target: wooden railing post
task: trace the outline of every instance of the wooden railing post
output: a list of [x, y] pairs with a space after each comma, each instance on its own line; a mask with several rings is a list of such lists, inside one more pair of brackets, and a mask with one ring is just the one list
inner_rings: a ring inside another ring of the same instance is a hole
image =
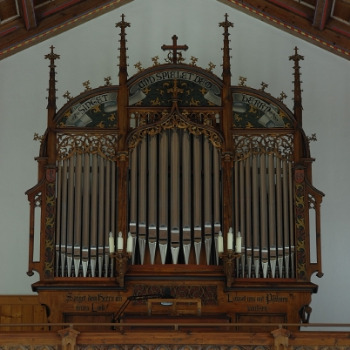
[[80, 332], [75, 330], [71, 327], [70, 327], [63, 329], [58, 331], [58, 332], [62, 339], [62, 350], [75, 350], [76, 348], [76, 339]]
[[274, 349], [277, 350], [288, 350], [288, 342], [290, 335], [290, 331], [287, 331], [289, 330], [283, 328], [279, 328], [271, 332], [271, 333], [274, 337]]

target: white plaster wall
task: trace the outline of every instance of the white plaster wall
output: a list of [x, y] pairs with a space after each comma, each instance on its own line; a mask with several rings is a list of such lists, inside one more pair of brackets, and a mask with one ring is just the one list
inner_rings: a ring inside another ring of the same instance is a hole
[[325, 193], [322, 209], [322, 251], [324, 278], [313, 277], [313, 281], [319, 285], [319, 292], [313, 296], [311, 322], [349, 323], [350, 305], [348, 294], [350, 287], [350, 233], [350, 214], [348, 200], [350, 196], [349, 174], [350, 168], [350, 120], [349, 116], [350, 78], [349, 61], [340, 58], [214, 0], [135, 0], [125, 6], [1, 61], [0, 63], [0, 294], [31, 294], [31, 284], [37, 281], [38, 276], [28, 277], [26, 273], [28, 264], [29, 206], [24, 192], [37, 183], [37, 165], [34, 159], [38, 154], [39, 142], [33, 141], [34, 132], [42, 134], [46, 127], [46, 99], [48, 83], [48, 61], [43, 58], [53, 44], [61, 58], [57, 63], [58, 109], [66, 101], [61, 97], [68, 89], [74, 97], [84, 90], [82, 83], [89, 79], [93, 88], [104, 84], [104, 77], [111, 76], [113, 83], [117, 83], [117, 65], [119, 30], [115, 28], [115, 23], [120, 21], [120, 16], [123, 12], [131, 26], [127, 31], [129, 66], [129, 77], [136, 72], [134, 65], [140, 60], [145, 68], [151, 65], [151, 58], [157, 55], [164, 59], [165, 53], [159, 48], [163, 44], [170, 44], [172, 35], [176, 34], [179, 38], [179, 44], [187, 44], [190, 49], [183, 55], [189, 59], [192, 55], [199, 58], [198, 65], [206, 67], [210, 61], [216, 64], [215, 74], [221, 75], [222, 45], [222, 28], [217, 27], [227, 12], [235, 27], [231, 29], [232, 81], [236, 84], [240, 75], [248, 78], [247, 85], [259, 88], [262, 81], [269, 84], [268, 92], [277, 97], [283, 90], [288, 96], [286, 103], [292, 109], [292, 63], [288, 59], [297, 45], [305, 59], [301, 64], [303, 86], [304, 128], [308, 136], [316, 132], [318, 141], [311, 144], [312, 156], [316, 158], [314, 165], [314, 185]]

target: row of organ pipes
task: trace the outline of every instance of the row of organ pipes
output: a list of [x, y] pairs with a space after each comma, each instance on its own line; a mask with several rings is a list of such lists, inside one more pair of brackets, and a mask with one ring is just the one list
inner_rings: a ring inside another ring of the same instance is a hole
[[[150, 258], [150, 263], [154, 264], [157, 244], [159, 248], [161, 263], [179, 263], [179, 254], [181, 263], [189, 264], [190, 254], [192, 245], [195, 253], [195, 263], [200, 265], [201, 261], [202, 242], [205, 247], [206, 264], [216, 263], [216, 255], [213, 251], [214, 236], [218, 234], [221, 226], [220, 181], [220, 161], [219, 152], [204, 135], [195, 136], [186, 131], [178, 129], [164, 131], [158, 135], [146, 136], [131, 153], [130, 182], [130, 232], [138, 237], [138, 261], [143, 265], [145, 254], [146, 240], [148, 239]], [[148, 236], [145, 228], [148, 227]]]
[[[197, 264], [218, 265], [219, 261], [217, 241], [222, 225], [222, 202], [223, 190], [221, 180], [221, 152], [203, 135], [194, 135], [186, 130], [175, 128], [164, 130], [156, 135], [145, 135], [129, 154], [129, 201], [128, 206], [129, 230], [133, 239], [132, 264]], [[232, 225], [235, 233], [240, 232], [242, 236], [242, 252], [236, 263], [236, 276], [244, 278], [294, 278], [294, 227], [292, 173], [292, 163], [289, 157], [278, 152], [261, 149], [238, 154], [235, 160], [232, 179], [233, 199]], [[115, 273], [108, 243], [109, 233], [117, 234], [118, 228], [117, 222], [118, 172], [115, 159], [104, 154], [85, 149], [84, 153], [76, 149], [66, 157], [58, 158], [57, 195], [56, 255], [56, 276], [71, 277], [112, 277]]]
[[57, 179], [57, 215], [56, 238], [56, 275], [70, 277], [88, 276], [95, 277], [107, 277], [113, 275], [113, 266], [109, 258], [108, 233], [117, 231], [117, 168], [115, 162], [99, 154], [83, 153], [76, 151], [71, 154], [69, 158], [59, 159], [57, 163], [58, 172]]

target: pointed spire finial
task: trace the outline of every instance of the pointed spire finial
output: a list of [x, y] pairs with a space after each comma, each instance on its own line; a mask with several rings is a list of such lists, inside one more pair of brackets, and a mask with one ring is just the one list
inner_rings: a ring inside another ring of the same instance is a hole
[[60, 55], [54, 53], [54, 50], [55, 48], [52, 44], [50, 48], [51, 50], [51, 52], [49, 54], [45, 55], [45, 59], [50, 59], [50, 65], [54, 65], [54, 63], [55, 59], [59, 59], [60, 57]]
[[301, 81], [300, 77], [301, 77], [299, 62], [305, 58], [298, 53], [298, 49], [296, 46], [294, 49], [294, 55], [290, 56], [289, 59], [294, 61], [294, 71], [293, 76], [294, 74], [294, 111], [295, 119], [296, 119], [299, 126], [302, 127], [302, 98]]
[[119, 85], [121, 86], [126, 84], [127, 78], [127, 59], [126, 50], [127, 52], [126, 43], [126, 35], [125, 31], [126, 27], [130, 27], [130, 23], [126, 22], [125, 19], [125, 15], [123, 14], [121, 15], [122, 19], [120, 22], [116, 23], [116, 27], [117, 27], [121, 28], [120, 35], [120, 46], [119, 50], [120, 54], [119, 59]]
[[234, 26], [232, 22], [228, 21], [228, 15], [226, 12], [225, 17], [225, 21], [220, 23], [219, 24], [220, 27], [224, 27], [225, 28], [225, 32], [227, 31], [228, 33], [228, 28], [231, 27], [233, 27]]
[[50, 109], [54, 112], [56, 109], [56, 85], [55, 74], [56, 76], [55, 67], [55, 60], [60, 58], [59, 54], [54, 53], [54, 47], [52, 44], [50, 48], [51, 49], [50, 53], [46, 55], [45, 54], [45, 59], [49, 59], [50, 61], [50, 66], [49, 64], [50, 72], [49, 85], [48, 92], [49, 90], [48, 99], [48, 104], [47, 108]]
[[294, 55], [290, 56], [289, 59], [294, 61], [295, 62], [299, 62], [300, 60], [304, 60], [304, 56], [303, 56], [299, 54], [298, 53], [298, 49], [296, 46], [294, 49], [295, 52]]
[[223, 63], [222, 65], [223, 69], [223, 73], [222, 73], [224, 84], [228, 87], [230, 86], [231, 82], [231, 73], [230, 56], [229, 37], [229, 30], [228, 32], [229, 27], [233, 27], [233, 23], [229, 21], [228, 20], [228, 15], [226, 12], [225, 17], [225, 21], [220, 23], [219, 22], [219, 27], [223, 27], [224, 28], [224, 32], [223, 34], [224, 38], [223, 57]]
[[125, 30], [126, 27], [130, 27], [130, 23], [127, 22], [123, 19], [125, 19], [125, 15], [123, 13], [121, 16], [122, 20], [120, 22], [116, 23], [116, 27], [119, 27], [123, 30]]

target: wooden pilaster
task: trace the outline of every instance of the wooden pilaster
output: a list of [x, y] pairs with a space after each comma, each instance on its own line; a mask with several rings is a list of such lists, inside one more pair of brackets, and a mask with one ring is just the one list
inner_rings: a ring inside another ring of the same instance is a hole
[[296, 123], [295, 128], [296, 130], [294, 142], [294, 159], [295, 163], [299, 163], [301, 158], [304, 156], [302, 148], [302, 100], [301, 91], [300, 69], [299, 62], [305, 58], [297, 53], [299, 48], [295, 47], [295, 54], [289, 57], [289, 59], [294, 61], [294, 74], [293, 72], [294, 78], [294, 115]]
[[[223, 200], [223, 223], [224, 237], [232, 225], [232, 210], [233, 206], [232, 199], [232, 187], [230, 183], [232, 178], [233, 161], [232, 116], [232, 107], [231, 84], [231, 71], [230, 58], [229, 35], [228, 29], [234, 25], [228, 21], [228, 16], [226, 13], [225, 17], [225, 21], [220, 23], [219, 26], [224, 28], [223, 37], [224, 35], [223, 60], [223, 72], [222, 74], [223, 78], [222, 101], [223, 108], [222, 117], [222, 130], [224, 139], [222, 163], [223, 171], [223, 187], [225, 190]], [[227, 242], [226, 238], [224, 238], [224, 242]]]
[[119, 87], [117, 99], [118, 107], [118, 138], [117, 153], [118, 157], [117, 162], [118, 170], [119, 174], [118, 179], [118, 204], [124, 203], [126, 205], [120, 205], [118, 209], [118, 230], [122, 232], [125, 240], [127, 236], [127, 207], [126, 203], [128, 203], [127, 198], [128, 195], [127, 190], [128, 155], [128, 148], [126, 140], [129, 122], [127, 109], [128, 103], [127, 73], [126, 36], [125, 29], [131, 25], [123, 19], [126, 17], [122, 15], [122, 20], [115, 25], [120, 28], [120, 46], [119, 50], [120, 54], [119, 61]]

